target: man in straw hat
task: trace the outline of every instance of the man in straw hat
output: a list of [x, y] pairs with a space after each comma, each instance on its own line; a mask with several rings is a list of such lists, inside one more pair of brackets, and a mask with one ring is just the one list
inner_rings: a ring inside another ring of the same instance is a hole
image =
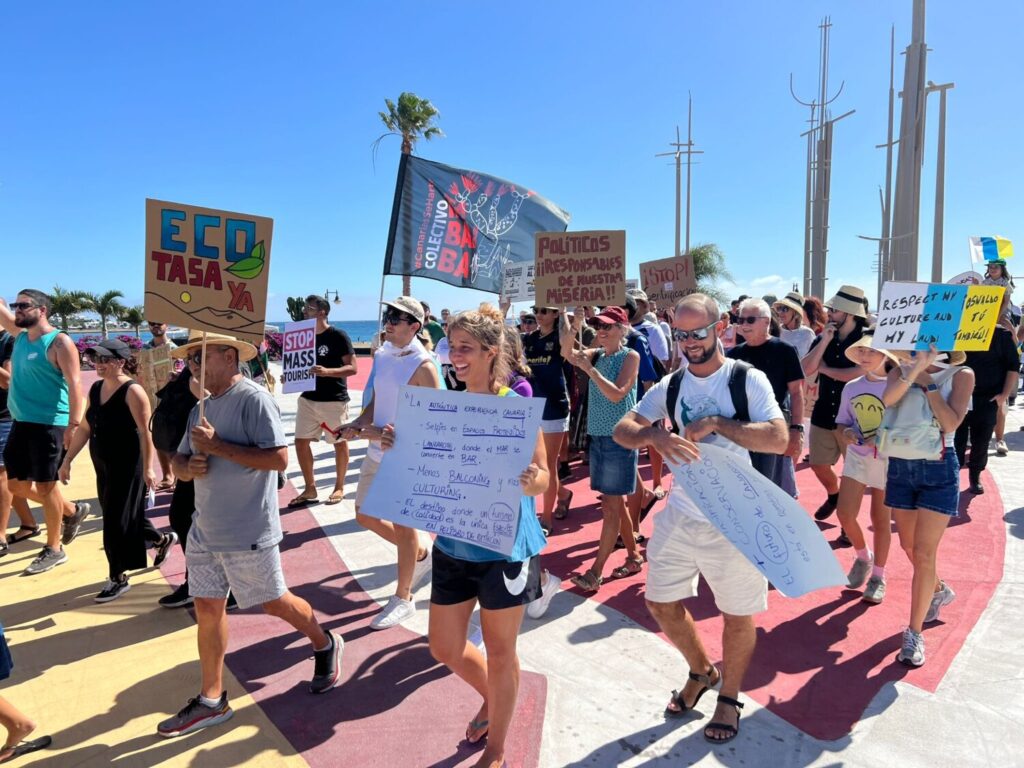
[[186, 550], [189, 590], [194, 599], [202, 675], [201, 690], [176, 715], [159, 723], [158, 734], [167, 737], [182, 735], [227, 721], [233, 715], [223, 683], [223, 663], [227, 645], [226, 602], [229, 589], [242, 609], [259, 604], [268, 613], [282, 619], [310, 639], [316, 662], [310, 692], [322, 694], [338, 683], [343, 640], [321, 628], [309, 604], [287, 590], [277, 547], [282, 538], [277, 497], [277, 473], [287, 468], [288, 452], [279, 409], [270, 392], [243, 376], [238, 365], [256, 357], [256, 347], [230, 336], [208, 333], [192, 333], [188, 342], [173, 353], [205, 369], [204, 384], [210, 396], [191, 411], [187, 430], [173, 460], [175, 474], [182, 480], [195, 482], [195, 512]]
[[845, 285], [825, 304], [829, 321], [802, 361], [804, 373], [809, 377], [817, 374], [819, 378], [819, 395], [812, 411], [809, 439], [810, 462], [812, 470], [825, 489], [827, 496], [826, 501], [815, 511], [815, 520], [826, 520], [836, 509], [838, 503], [839, 479], [833, 469], [841, 454], [841, 447], [835, 431], [842, 390], [845, 383], [861, 375], [859, 368], [846, 356], [846, 349], [860, 339], [867, 322], [868, 303], [863, 290], [855, 286]]

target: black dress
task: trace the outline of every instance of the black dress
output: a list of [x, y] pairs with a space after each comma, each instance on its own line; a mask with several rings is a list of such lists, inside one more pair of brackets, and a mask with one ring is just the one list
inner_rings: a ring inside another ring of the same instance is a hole
[[146, 493], [138, 431], [126, 399], [133, 382], [125, 382], [105, 403], [101, 403], [102, 381], [96, 381], [89, 391], [89, 405], [86, 416], [91, 432], [89, 446], [97, 481], [98, 499], [103, 515], [103, 541], [111, 580], [130, 570], [146, 568], [148, 564], [146, 554], [147, 542], [157, 544], [163, 537], [146, 517]]

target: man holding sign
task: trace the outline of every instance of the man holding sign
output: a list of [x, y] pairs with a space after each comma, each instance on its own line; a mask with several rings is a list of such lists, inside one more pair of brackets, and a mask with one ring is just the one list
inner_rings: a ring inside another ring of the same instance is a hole
[[[694, 708], [705, 692], [722, 682], [713, 721], [703, 730], [706, 739], [717, 744], [729, 741], [738, 733], [740, 703], [737, 698], [757, 640], [752, 616], [767, 608], [767, 580], [703, 514], [680, 482], [674, 483], [665, 511], [657, 516], [647, 552], [649, 565], [646, 593], [647, 606], [663, 631], [682, 652], [692, 670], [682, 690], [673, 692], [665, 714], [676, 717]], [[669, 404], [670, 377], [663, 378], [617, 426], [613, 437], [626, 448], [635, 449], [654, 446], [672, 464], [687, 464], [700, 458], [698, 442], [704, 440], [745, 458], [748, 452], [783, 453], [789, 441], [785, 422], [765, 374], [725, 358], [718, 344], [719, 312], [713, 299], [697, 292], [682, 299], [675, 310], [673, 338], [680, 343], [689, 365], [679, 384], [674, 404]], [[697, 595], [697, 581], [703, 574], [723, 615], [723, 673], [713, 665], [681, 600]], [[666, 418], [685, 431], [683, 435], [651, 426]], [[749, 421], [736, 420], [735, 415], [745, 406]], [[741, 376], [746, 376], [742, 387], [737, 386]]]

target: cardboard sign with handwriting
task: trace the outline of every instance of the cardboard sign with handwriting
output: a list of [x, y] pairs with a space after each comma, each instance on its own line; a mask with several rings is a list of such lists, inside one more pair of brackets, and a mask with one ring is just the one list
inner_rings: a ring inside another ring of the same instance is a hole
[[560, 232], [542, 232], [535, 235], [536, 256], [535, 267], [535, 305], [540, 307], [619, 306], [625, 304], [625, 230], [608, 231]]
[[658, 303], [660, 308], [670, 308], [681, 298], [696, 291], [696, 283], [692, 258], [689, 254], [677, 257], [662, 259], [640, 263], [641, 285], [649, 300]]

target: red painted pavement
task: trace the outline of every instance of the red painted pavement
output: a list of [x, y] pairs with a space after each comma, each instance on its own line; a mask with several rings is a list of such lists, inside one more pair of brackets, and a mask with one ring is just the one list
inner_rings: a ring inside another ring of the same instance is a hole
[[[927, 664], [913, 671], [894, 661], [908, 617], [911, 568], [895, 533], [887, 570], [887, 595], [883, 604], [874, 606], [861, 602], [859, 591], [845, 589], [821, 590], [793, 600], [770, 591], [768, 611], [758, 617], [758, 646], [745, 681], [744, 693], [814, 738], [833, 740], [846, 736], [863, 714], [865, 708], [883, 686], [900, 679], [933, 693], [991, 598], [1004, 570], [1005, 532], [1000, 495], [989, 475], [984, 473], [985, 495], [961, 494], [960, 517], [954, 519], [939, 548], [939, 574], [957, 593], [956, 601], [942, 610], [940, 621], [925, 628]], [[556, 523], [556, 531], [544, 553], [545, 566], [562, 577], [589, 567], [595, 553], [601, 515], [582, 468], [574, 464], [574, 477], [569, 486], [576, 494], [569, 519]], [[607, 579], [596, 595], [590, 595], [656, 632], [657, 627], [643, 603], [645, 572], [622, 580]], [[720, 661], [722, 623], [707, 586], [702, 580], [698, 598], [687, 603], [710, 655]], [[814, 511], [824, 500], [825, 492], [805, 464], [796, 472], [803, 508]], [[685, 661], [678, 668], [666, 671], [665, 695], [685, 681]], [[835, 515], [822, 526], [830, 542], [840, 534]], [[854, 562], [853, 550], [848, 548], [836, 552], [844, 571]], [[606, 574], [624, 561], [624, 550], [617, 551], [608, 563]], [[860, 514], [861, 525], [870, 530], [867, 499]], [[647, 519], [641, 531], [649, 535], [653, 516]], [[643, 470], [650, 487], [649, 468]]]

